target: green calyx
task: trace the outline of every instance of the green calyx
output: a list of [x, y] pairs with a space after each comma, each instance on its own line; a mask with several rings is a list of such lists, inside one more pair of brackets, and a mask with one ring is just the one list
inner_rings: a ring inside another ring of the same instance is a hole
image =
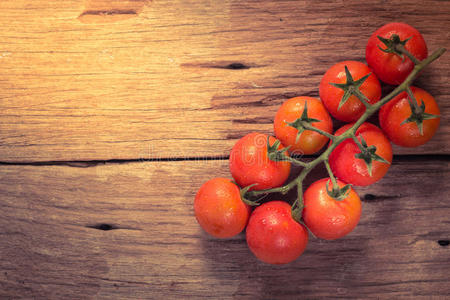
[[430, 113], [425, 113], [425, 104], [422, 100], [422, 104], [420, 106], [416, 106], [411, 102], [416, 100], [411, 100], [413, 101], [409, 101], [409, 103], [411, 110], [411, 115], [400, 124], [402, 125], [408, 123], [416, 123], [419, 129], [420, 134], [423, 135], [423, 121], [426, 120], [438, 118], [440, 117], [439, 115], [429, 114]]
[[248, 198], [247, 199], [247, 194], [249, 190], [249, 189], [258, 184], [255, 183], [243, 188], [240, 188], [238, 184], [236, 182], [232, 181], [235, 185], [237, 185], [240, 191], [240, 197], [243, 202], [248, 205], [253, 206], [257, 206], [261, 204], [257, 202], [260, 200], [260, 199], [253, 201]]
[[338, 106], [338, 110], [343, 106], [350, 97], [350, 96], [355, 95], [360, 92], [360, 87], [371, 74], [372, 73], [370, 73], [355, 81], [352, 76], [346, 65], [345, 67], [346, 79], [346, 83], [328, 83], [331, 85], [344, 91], [344, 94], [340, 101]]
[[326, 189], [329, 196], [336, 200], [341, 201], [347, 198], [351, 189], [352, 184], [348, 184], [341, 188], [340, 188], [337, 186], [333, 186], [331, 190], [329, 188], [329, 184], [330, 180], [329, 179], [326, 185]]
[[279, 161], [288, 161], [289, 157], [286, 155], [286, 151], [290, 148], [290, 146], [283, 148], [279, 150], [278, 149], [281, 144], [280, 140], [276, 140], [272, 146], [270, 145], [269, 136], [267, 139], [267, 152], [268, 158], [272, 161], [278, 162]]
[[303, 210], [303, 205], [299, 205], [298, 202], [295, 202], [291, 209], [291, 215], [294, 220], [302, 224], [306, 227], [302, 220]]
[[355, 156], [356, 158], [364, 160], [368, 169], [369, 176], [372, 176], [372, 165], [373, 161], [377, 161], [388, 164], [390, 163], [382, 157], [377, 154], [376, 153], [376, 148], [374, 145], [368, 146], [366, 142], [363, 138], [364, 137], [360, 136], [362, 142], [358, 145], [361, 151], [361, 152], [356, 154]]
[[311, 123], [316, 122], [320, 122], [320, 120], [308, 117], [307, 108], [307, 102], [305, 102], [304, 110], [303, 111], [301, 117], [297, 119], [293, 122], [286, 122], [287, 125], [292, 127], [298, 130], [295, 143], [296, 142], [297, 143], [303, 131], [308, 129], [311, 125]]
[[406, 43], [413, 37], [410, 37], [402, 41], [398, 35], [396, 34], [392, 34], [392, 36], [388, 39], [378, 36], [376, 37], [387, 47], [384, 49], [379, 46], [378, 47], [380, 50], [386, 53], [391, 53], [395, 54], [399, 56], [404, 60], [404, 55], [398, 48], [399, 45], [403, 47], [407, 44]]

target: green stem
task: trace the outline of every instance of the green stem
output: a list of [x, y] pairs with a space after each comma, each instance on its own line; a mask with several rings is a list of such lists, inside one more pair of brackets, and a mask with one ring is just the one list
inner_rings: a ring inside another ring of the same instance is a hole
[[362, 153], [365, 149], [365, 147], [364, 147], [356, 136], [357, 135], [352, 135], [351, 137], [361, 151]]
[[297, 207], [300, 208], [302, 211], [304, 206], [303, 197], [303, 186], [301, 182], [298, 182], [297, 185], [297, 201], [296, 199]]
[[309, 124], [305, 124], [305, 129], [317, 132], [320, 134], [325, 136], [331, 140], [334, 140], [335, 138], [335, 136], [327, 132], [313, 126]]
[[408, 96], [408, 101], [411, 103], [414, 108], [414, 113], [418, 114], [422, 111], [421, 110], [419, 106], [411, 89], [409, 85], [406, 89], [406, 91], [409, 97]]
[[369, 100], [359, 89], [355, 89], [353, 94], [358, 97], [359, 100], [364, 104], [366, 108], [370, 108], [371, 106], [370, 102], [369, 104]]
[[416, 65], [420, 64], [421, 61], [419, 60], [407, 50], [406, 49], [402, 44], [397, 44], [395, 47], [397, 51], [398, 51], [405, 55]]
[[307, 166], [307, 163], [304, 162], [296, 159], [290, 156], [286, 156], [284, 159], [284, 161], [288, 161], [292, 163], [303, 167]]
[[301, 182], [297, 184], [297, 197], [296, 201], [292, 204], [291, 209], [291, 214], [293, 219], [300, 223], [302, 223], [302, 215], [304, 206], [303, 197], [303, 187]]
[[280, 193], [285, 194], [296, 185], [296, 182], [297, 181], [293, 180], [287, 184], [283, 186], [269, 189], [261, 190], [250, 191], [246, 194], [251, 197], [252, 197], [270, 193]]
[[337, 191], [339, 190], [339, 186], [335, 177], [331, 169], [328, 159], [327, 158], [324, 162], [326, 168], [330, 178], [332, 182], [333, 187], [333, 191]]

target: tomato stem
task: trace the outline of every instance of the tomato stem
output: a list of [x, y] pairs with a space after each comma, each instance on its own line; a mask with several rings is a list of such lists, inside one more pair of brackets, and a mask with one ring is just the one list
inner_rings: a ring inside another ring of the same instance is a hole
[[332, 188], [333, 192], [337, 192], [339, 191], [339, 187], [336, 179], [332, 171], [330, 166], [329, 161], [327, 158], [325, 161], [324, 159], [324, 164], [326, 168], [332, 183]]
[[302, 223], [302, 214], [304, 206], [303, 197], [303, 186], [301, 182], [297, 184], [297, 196], [296, 200], [293, 204], [291, 208], [291, 214], [293, 219], [300, 223]]
[[405, 48], [403, 44], [399, 44], [395, 45], [396, 50], [406, 56], [416, 65], [418, 65], [421, 61], [419, 60]]
[[435, 118], [439, 118], [439, 115], [429, 114], [430, 113], [425, 113], [425, 104], [422, 100], [422, 104], [419, 106], [418, 102], [415, 97], [410, 87], [408, 86], [406, 90], [408, 97], [407, 97], [410, 107], [411, 111], [411, 115], [400, 124], [402, 125], [408, 123], [415, 123], [418, 127], [420, 134], [423, 135], [423, 124], [424, 120], [434, 119]]
[[371, 103], [370, 105], [369, 100], [359, 89], [357, 89], [354, 91], [354, 95], [358, 97], [358, 98], [365, 106], [367, 108], [371, 107]]
[[355, 143], [361, 151], [361, 152], [365, 151], [365, 147], [364, 147], [356, 136], [357, 135], [352, 135], [351, 137]]
[[305, 129], [317, 132], [322, 135], [323, 135], [332, 140], [336, 139], [335, 138], [335, 136], [327, 132], [313, 126], [309, 124], [305, 124]]
[[406, 91], [408, 95], [407, 99], [414, 109], [413, 113], [418, 114], [420, 114], [422, 112], [411, 89], [410, 86], [407, 86], [406, 89]]
[[288, 155], [288, 159], [285, 159], [288, 161], [292, 163], [300, 166], [305, 167], [307, 166], [307, 163], [304, 162], [296, 159], [289, 156]]

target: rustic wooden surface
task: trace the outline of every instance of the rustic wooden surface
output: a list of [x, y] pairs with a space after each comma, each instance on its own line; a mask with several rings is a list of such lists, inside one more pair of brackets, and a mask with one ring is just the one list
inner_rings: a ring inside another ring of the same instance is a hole
[[[304, 255], [294, 263], [284, 266], [270, 266], [257, 261], [247, 248], [243, 234], [228, 241], [209, 238], [197, 225], [191, 209], [195, 192], [204, 181], [216, 176], [229, 177], [227, 155], [234, 141], [251, 131], [272, 132], [271, 124], [276, 110], [285, 99], [299, 95], [318, 96], [318, 85], [323, 74], [332, 64], [345, 59], [364, 61], [364, 47], [369, 36], [378, 27], [390, 21], [403, 21], [422, 31], [431, 52], [439, 47], [449, 48], [450, 6], [446, 1], [371, 1], [362, 5], [359, 1], [159, 1], [140, 0], [118, 1], [105, 0], [26, 1], [0, 1], [0, 211], [0, 299], [186, 299], [316, 299], [320, 298], [399, 299], [445, 299], [450, 297], [450, 245], [449, 165], [450, 115], [449, 52], [422, 73], [416, 84], [433, 94], [442, 109], [441, 129], [430, 143], [415, 149], [394, 148], [396, 155], [389, 174], [377, 184], [358, 190], [364, 202], [362, 219], [355, 231], [342, 240], [330, 242], [312, 239]], [[308, 182], [324, 176], [324, 169], [318, 169], [308, 178]]]

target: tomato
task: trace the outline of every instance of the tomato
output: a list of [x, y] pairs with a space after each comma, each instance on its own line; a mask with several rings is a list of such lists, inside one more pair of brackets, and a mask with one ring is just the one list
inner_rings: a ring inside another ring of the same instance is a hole
[[195, 197], [194, 206], [195, 215], [198, 222], [203, 229], [212, 236], [220, 238], [228, 238], [239, 234], [246, 227], [250, 212], [250, 208], [241, 200], [239, 188], [227, 178], [215, 178], [208, 181], [201, 186]]
[[[335, 199], [328, 194], [327, 189], [327, 184], [330, 191], [332, 188], [332, 184], [329, 178], [324, 178], [311, 184], [304, 194], [304, 199], [303, 219], [306, 225], [313, 234], [317, 237], [328, 240], [332, 240], [340, 238], [348, 234], [355, 228], [359, 221], [361, 213], [361, 202], [359, 197], [355, 191], [351, 187], [346, 198], [342, 200]], [[341, 189], [345, 184], [338, 180], [337, 183]]]
[[[425, 119], [422, 124], [423, 134], [421, 134], [417, 122], [401, 123], [410, 117], [412, 112], [409, 102], [407, 93], [403, 92], [381, 107], [379, 114], [379, 121], [381, 127], [391, 141], [396, 144], [405, 147], [416, 147], [424, 144], [432, 138], [438, 129], [440, 121], [439, 117], [431, 119]], [[419, 106], [423, 103], [425, 104], [425, 113], [430, 114], [437, 115], [441, 114], [439, 108], [433, 96], [422, 89], [414, 87], [410, 87]]]
[[[341, 180], [347, 183], [359, 186], [364, 186], [372, 184], [381, 179], [387, 172], [392, 161], [392, 147], [389, 140], [377, 126], [369, 123], [364, 123], [356, 130], [356, 135], [359, 141], [363, 138], [368, 146], [376, 146], [376, 152], [374, 153], [390, 163], [386, 163], [379, 161], [372, 161], [372, 174], [369, 173], [369, 169], [364, 160], [356, 157], [361, 151], [355, 142], [350, 138], [343, 141], [332, 151], [329, 157], [330, 166], [334, 174]], [[344, 125], [334, 133], [337, 136], [343, 133], [354, 124], [353, 123]]]
[[417, 29], [407, 24], [401, 23], [389, 23], [376, 30], [369, 39], [366, 48], [366, 60], [368, 64], [374, 71], [380, 80], [388, 84], [397, 85], [404, 81], [414, 67], [414, 63], [406, 56], [402, 57], [395, 53], [386, 53], [378, 48], [386, 49], [387, 47], [377, 36], [387, 39], [389, 39], [395, 34], [403, 41], [409, 38], [404, 47], [414, 56], [419, 60], [425, 59], [428, 55], [427, 46], [424, 39]]
[[271, 264], [285, 264], [293, 261], [299, 257], [305, 250], [308, 240], [308, 233], [305, 227], [293, 219], [291, 215], [291, 208], [288, 203], [281, 201], [271, 201], [263, 204], [255, 209], [251, 215], [247, 226], [246, 233], [247, 244], [255, 256], [262, 261]]
[[274, 122], [274, 129], [276, 137], [286, 146], [291, 146], [289, 151], [294, 154], [312, 154], [317, 152], [327, 143], [328, 138], [316, 132], [309, 130], [303, 131], [296, 142], [298, 130], [295, 128], [288, 125], [287, 123], [291, 123], [301, 117], [306, 104], [308, 118], [319, 120], [321, 122], [312, 122], [310, 125], [327, 132], [332, 133], [332, 122], [331, 118], [320, 100], [312, 97], [301, 96], [299, 97], [291, 98], [284, 102], [276, 114]]
[[380, 100], [381, 94], [381, 87], [377, 77], [372, 73], [368, 66], [360, 62], [354, 61], [344, 61], [334, 65], [326, 72], [321, 81], [319, 89], [320, 97], [328, 111], [332, 116], [339, 120], [346, 122], [353, 122], [359, 119], [366, 109], [364, 105], [357, 97], [353, 95], [339, 108], [339, 105], [344, 94], [344, 90], [330, 84], [330, 83], [345, 84], [347, 81], [346, 73], [344, 68], [346, 65], [354, 81], [356, 81], [369, 74], [371, 74], [362, 84], [358, 89], [368, 98], [368, 102], [372, 104]]
[[[231, 173], [234, 179], [242, 188], [253, 184], [257, 184], [250, 189], [252, 190], [261, 190], [280, 186], [285, 182], [289, 175], [291, 166], [291, 162], [283, 161], [277, 162], [269, 160], [267, 153], [267, 135], [260, 133], [250, 133], [240, 139], [233, 147], [230, 154], [229, 165]], [[270, 145], [272, 146], [276, 140], [274, 137], [270, 137]], [[280, 145], [280, 149], [284, 147]]]

